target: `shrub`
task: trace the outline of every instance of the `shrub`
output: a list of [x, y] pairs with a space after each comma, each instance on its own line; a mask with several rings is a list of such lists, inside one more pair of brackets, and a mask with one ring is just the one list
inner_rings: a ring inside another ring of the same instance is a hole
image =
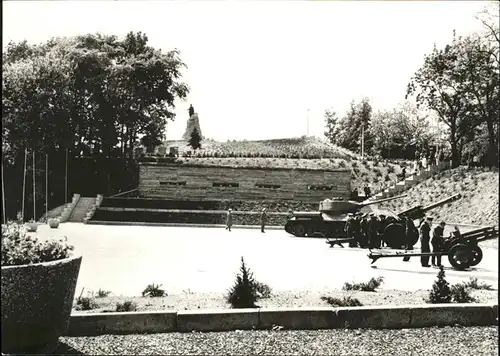
[[328, 296], [322, 296], [321, 299], [323, 301], [334, 307], [348, 307], [359, 306], [363, 306], [363, 305], [358, 299], [350, 297], [351, 296], [343, 297], [342, 299]]
[[135, 311], [137, 310], [137, 306], [135, 302], [131, 301], [126, 301], [122, 303], [118, 302], [116, 305], [116, 312], [126, 312]]
[[493, 286], [483, 282], [478, 282], [478, 279], [474, 277], [470, 277], [468, 281], [464, 283], [465, 286], [471, 289], [480, 290], [493, 290]]
[[376, 177], [382, 177], [382, 173], [380, 169], [376, 168], [372, 171], [374, 172]]
[[271, 296], [272, 290], [270, 286], [268, 284], [257, 281], [255, 283], [255, 288], [257, 292], [258, 296], [258, 299], [264, 298], [268, 298]]
[[385, 181], [390, 181], [391, 179], [389, 175], [390, 174], [386, 174], [384, 178]]
[[53, 239], [41, 241], [35, 236], [28, 235], [24, 226], [18, 222], [9, 222], [5, 225], [2, 225], [1, 252], [1, 266], [7, 266], [20, 265], [54, 261], [67, 258], [71, 256], [74, 249], [75, 248], [67, 243], [67, 238], [57, 240]]
[[252, 274], [245, 264], [242, 256], [241, 260], [240, 273], [236, 277], [235, 283], [231, 289], [228, 292], [226, 299], [229, 304], [234, 308], [254, 308], [257, 300], [257, 295], [256, 284]]
[[81, 296], [77, 298], [76, 303], [76, 308], [74, 309], [81, 311], [92, 310], [98, 308], [98, 304], [96, 303], [94, 298], [90, 297], [83, 297]]
[[341, 160], [338, 164], [339, 167], [344, 168], [346, 167], [346, 162], [342, 160], [342, 162]]
[[428, 303], [437, 304], [446, 303], [450, 303], [452, 299], [451, 290], [448, 283], [445, 278], [444, 266], [440, 266], [440, 271], [438, 272], [437, 279], [433, 284], [432, 288], [429, 294], [429, 298], [425, 301]]
[[390, 175], [390, 173], [395, 173], [395, 169], [393, 165], [388, 165], [387, 170], [387, 171]]
[[451, 290], [451, 297], [453, 302], [458, 303], [471, 303], [476, 302], [476, 300], [471, 294], [471, 288], [469, 288], [466, 284], [462, 283], [460, 283], [452, 285], [450, 292]]
[[107, 291], [105, 290], [99, 289], [96, 294], [96, 298], [101, 298], [108, 297], [111, 293], [111, 291]]
[[383, 282], [384, 277], [378, 277], [376, 278], [372, 278], [367, 282], [369, 283], [350, 283], [346, 282], [343, 287], [342, 290], [347, 291], [367, 291], [374, 292]]
[[154, 283], [149, 285], [143, 290], [142, 294], [143, 298], [144, 296], [155, 297], [162, 297], [166, 295], [165, 290], [161, 289], [161, 285], [155, 285]]

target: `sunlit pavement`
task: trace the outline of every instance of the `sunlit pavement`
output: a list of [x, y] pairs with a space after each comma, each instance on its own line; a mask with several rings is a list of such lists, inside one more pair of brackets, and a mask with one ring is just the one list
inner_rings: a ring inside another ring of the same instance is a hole
[[[323, 290], [340, 289], [346, 281], [366, 281], [372, 277], [384, 276], [382, 288], [406, 290], [429, 289], [436, 277], [438, 268], [421, 268], [419, 257], [414, 257], [408, 263], [399, 258], [380, 259], [373, 266], [367, 255], [369, 250], [334, 247], [330, 249], [323, 239], [298, 238], [288, 235], [285, 231], [271, 230], [262, 233], [257, 229], [235, 229], [231, 232], [218, 228], [157, 227], [88, 225], [79, 223], [63, 223], [56, 229], [51, 229], [46, 225], [41, 225], [36, 234], [41, 237], [68, 237], [68, 241], [75, 246], [75, 252], [84, 256], [77, 286], [77, 294], [84, 286], [86, 290], [110, 289], [116, 295], [139, 295], [148, 283], [160, 283], [171, 294], [177, 294], [189, 289], [193, 292], [224, 292], [230, 287], [239, 268], [241, 255], [259, 281], [267, 283], [275, 290]], [[485, 248], [483, 262], [467, 271], [456, 271], [450, 267], [447, 257], [443, 257], [448, 282], [454, 283], [474, 277], [494, 285], [498, 285], [498, 250]]]

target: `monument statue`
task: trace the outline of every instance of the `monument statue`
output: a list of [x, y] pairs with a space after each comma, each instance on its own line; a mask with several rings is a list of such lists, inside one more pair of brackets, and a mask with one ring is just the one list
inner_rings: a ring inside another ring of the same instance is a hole
[[189, 140], [191, 137], [192, 132], [195, 127], [203, 140], [203, 138], [204, 138], [200, 127], [198, 114], [195, 111], [192, 105], [191, 104], [188, 110], [189, 115], [189, 119], [187, 121], [186, 129], [184, 134], [183, 136], [183, 140]]

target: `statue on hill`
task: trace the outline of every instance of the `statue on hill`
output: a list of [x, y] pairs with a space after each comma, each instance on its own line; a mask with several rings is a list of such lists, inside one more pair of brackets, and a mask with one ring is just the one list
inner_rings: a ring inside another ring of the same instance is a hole
[[190, 140], [192, 135], [193, 130], [196, 128], [197, 132], [201, 138], [202, 139], [204, 138], [200, 127], [198, 114], [195, 111], [192, 105], [191, 104], [188, 110], [189, 115], [189, 119], [187, 121], [186, 129], [184, 134], [183, 137], [184, 140]]

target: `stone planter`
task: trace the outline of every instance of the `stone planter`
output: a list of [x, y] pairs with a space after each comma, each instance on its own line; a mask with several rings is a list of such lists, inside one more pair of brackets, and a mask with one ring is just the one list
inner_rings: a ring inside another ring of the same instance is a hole
[[58, 228], [59, 224], [60, 223], [58, 219], [49, 219], [48, 223], [49, 223], [50, 228]]
[[29, 233], [30, 232], [36, 232], [38, 227], [38, 223], [34, 222], [30, 222], [26, 223], [26, 225]]
[[78, 277], [82, 258], [81, 256], [74, 256], [63, 260], [27, 265], [1, 267], [1, 281], [2, 353], [22, 353], [26, 352], [47, 353], [53, 352], [57, 346], [58, 338], [67, 331]]

